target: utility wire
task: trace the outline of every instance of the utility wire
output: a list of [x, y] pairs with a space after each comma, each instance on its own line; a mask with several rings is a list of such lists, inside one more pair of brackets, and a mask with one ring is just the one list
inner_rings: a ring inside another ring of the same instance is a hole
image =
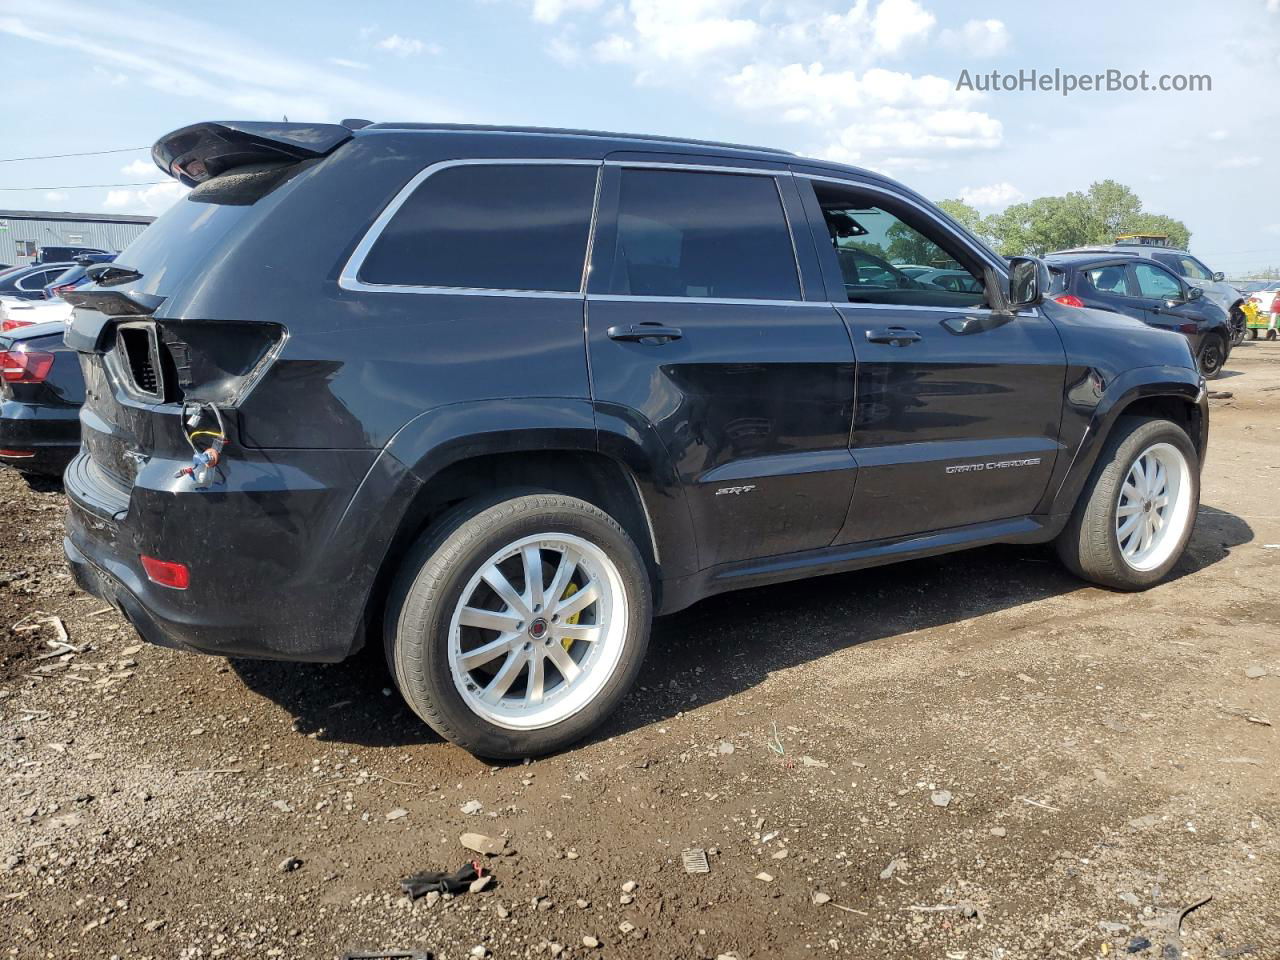
[[0, 158], [0, 163], [29, 161], [100, 155], [130, 152], [149, 149], [145, 146], [135, 148], [121, 148], [117, 149], [50, 155], [10, 158]]
[[121, 183], [77, 185], [43, 186], [13, 187], [0, 187], [0, 191], [52, 191], [78, 189], [88, 189], [111, 188], [156, 185], [174, 182], [166, 179], [166, 181], [152, 181]]

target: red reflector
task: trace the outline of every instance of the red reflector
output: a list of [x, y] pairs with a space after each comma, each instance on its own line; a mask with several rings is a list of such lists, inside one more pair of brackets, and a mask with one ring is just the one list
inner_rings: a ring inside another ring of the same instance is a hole
[[54, 361], [54, 354], [39, 351], [11, 350], [9, 351], [0, 351], [0, 376], [5, 382], [18, 383], [34, 383], [43, 382], [49, 374]]
[[7, 318], [2, 322], [0, 322], [0, 332], [16, 329], [23, 326], [32, 325], [34, 321]]
[[1055, 302], [1067, 306], [1081, 308], [1085, 306], [1084, 302], [1075, 295], [1066, 294], [1054, 298]]
[[1182, 323], [1178, 328], [1181, 333], [1190, 335], [1197, 333], [1197, 325], [1194, 323]]
[[0, 449], [0, 458], [30, 458], [35, 456], [34, 451], [28, 451], [9, 449]]
[[184, 590], [188, 588], [190, 581], [189, 571], [186, 565], [181, 563], [163, 561], [141, 554], [140, 559], [145, 572], [150, 580], [160, 585], [175, 589]]

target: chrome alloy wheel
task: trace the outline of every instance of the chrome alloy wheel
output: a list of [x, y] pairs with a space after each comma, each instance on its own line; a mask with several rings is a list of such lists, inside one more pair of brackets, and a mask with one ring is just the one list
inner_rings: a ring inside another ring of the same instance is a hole
[[616, 670], [627, 635], [628, 607], [622, 578], [614, 562], [598, 547], [577, 535], [546, 533], [521, 538], [492, 554], [469, 580], [452, 615], [449, 632], [449, 662], [454, 685], [469, 709], [489, 723], [512, 730], [530, 730], [551, 726], [576, 714], [601, 692]]
[[1161, 442], [1150, 446], [1135, 459], [1122, 485], [1116, 508], [1115, 529], [1120, 552], [1127, 565], [1136, 570], [1145, 571], [1160, 567], [1178, 547], [1191, 519], [1191, 499], [1192, 487], [1189, 464], [1182, 452], [1169, 443]]

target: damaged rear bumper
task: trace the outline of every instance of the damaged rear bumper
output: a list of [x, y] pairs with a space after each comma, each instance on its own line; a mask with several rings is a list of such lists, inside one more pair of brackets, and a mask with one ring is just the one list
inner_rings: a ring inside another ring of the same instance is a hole
[[[69, 502], [64, 553], [78, 585], [120, 610], [146, 642], [182, 650], [235, 657], [332, 662], [343, 659], [360, 646], [364, 602], [373, 576], [362, 577], [365, 567], [352, 556], [327, 545], [368, 465], [363, 452], [290, 451], [257, 461], [237, 459], [219, 484], [203, 489], [173, 477], [175, 463], [155, 459], [141, 469], [131, 488], [116, 485], [84, 453], [71, 462], [63, 479]], [[140, 558], [143, 554], [185, 564], [190, 570], [190, 587], [180, 590], [153, 583], [143, 572]]]

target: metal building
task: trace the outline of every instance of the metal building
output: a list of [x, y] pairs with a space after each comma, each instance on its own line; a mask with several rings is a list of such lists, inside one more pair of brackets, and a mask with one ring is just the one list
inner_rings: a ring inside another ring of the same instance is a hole
[[155, 219], [147, 216], [17, 210], [0, 210], [0, 264], [31, 264], [41, 246], [82, 246], [110, 251], [121, 251]]

